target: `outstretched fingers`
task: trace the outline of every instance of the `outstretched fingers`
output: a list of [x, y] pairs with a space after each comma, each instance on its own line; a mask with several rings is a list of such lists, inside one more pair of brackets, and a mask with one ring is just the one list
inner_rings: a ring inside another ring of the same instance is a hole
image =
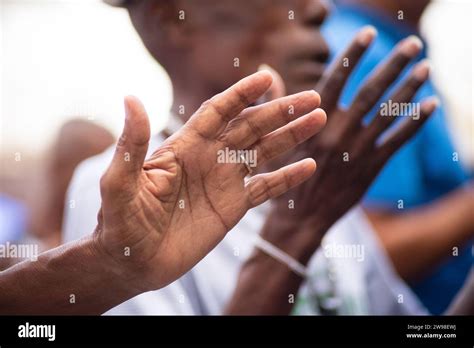
[[281, 155], [307, 140], [317, 133], [325, 126], [327, 117], [323, 109], [316, 109], [308, 114], [288, 124], [265, 136], [253, 146], [253, 150], [256, 151], [256, 157], [258, 161], [257, 167], [261, 166], [268, 161], [280, 155]]
[[248, 209], [252, 208], [261, 204], [268, 200], [276, 197], [287, 192], [287, 191], [309, 179], [316, 169], [316, 164], [314, 160], [307, 158], [279, 169], [275, 171], [268, 173], [256, 175], [249, 179], [246, 185], [246, 192], [248, 204]]
[[359, 90], [350, 108], [354, 117], [354, 122], [359, 122], [374, 106], [390, 86], [398, 77], [411, 60], [417, 56], [423, 47], [421, 40], [415, 36], [411, 36], [401, 41], [394, 49], [390, 57], [383, 63], [377, 67], [375, 71]]
[[338, 57], [335, 60], [327, 71], [323, 76], [315, 89], [321, 94], [323, 101], [323, 106], [329, 114], [337, 105], [341, 93], [347, 80], [357, 64], [377, 34], [376, 28], [367, 25], [358, 32], [346, 50]]
[[257, 101], [269, 88], [272, 83], [272, 74], [267, 71], [260, 71], [241, 80], [226, 90], [216, 95], [202, 104], [198, 111], [190, 118], [187, 124], [199, 134], [204, 137], [210, 139], [216, 138], [227, 126], [228, 122], [237, 116], [246, 108]]
[[306, 91], [285, 97], [254, 107], [249, 108], [230, 122], [227, 128], [218, 139], [237, 149], [243, 149], [248, 147], [269, 133], [310, 112], [317, 108], [320, 104], [320, 96], [314, 91]]
[[[388, 101], [384, 103], [386, 109], [390, 105], [396, 105], [400, 106], [410, 102], [424, 82], [429, 78], [429, 63], [425, 60], [416, 65], [412, 71], [409, 77], [406, 78], [401, 85], [394, 93]], [[383, 112], [384, 108], [382, 107], [369, 125], [368, 124], [367, 135], [373, 142], [394, 122], [397, 117], [395, 116], [405, 116], [403, 115], [385, 115]]]
[[387, 137], [379, 147], [379, 155], [382, 162], [384, 162], [390, 158], [401, 146], [415, 134], [428, 119], [434, 111], [439, 106], [439, 99], [436, 97], [429, 97], [422, 102], [420, 109], [420, 115], [418, 119], [409, 118], [402, 123], [399, 128]]

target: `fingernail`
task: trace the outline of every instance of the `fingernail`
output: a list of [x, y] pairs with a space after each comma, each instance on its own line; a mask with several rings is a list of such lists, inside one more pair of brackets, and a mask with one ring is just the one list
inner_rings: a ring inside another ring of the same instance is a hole
[[324, 109], [321, 108], [317, 108], [316, 111], [318, 111], [318, 112], [322, 117], [324, 120], [325, 125], [327, 121], [327, 115]]
[[313, 170], [313, 171], [317, 169], [317, 165], [315, 160], [311, 158], [306, 158], [302, 160], [301, 161], [301, 165], [304, 165], [305, 169]]
[[422, 106], [422, 110], [424, 113], [428, 114], [432, 113], [440, 104], [440, 101], [438, 97], [434, 96], [433, 96], [426, 99]]
[[375, 27], [369, 25], [361, 29], [357, 35], [357, 40], [360, 44], [364, 46], [368, 46], [373, 40], [377, 34], [377, 31]]
[[428, 78], [431, 67], [430, 63], [428, 59], [424, 59], [414, 67], [413, 71], [413, 75], [416, 79], [420, 81], [424, 81]]
[[423, 47], [423, 43], [420, 38], [414, 35], [412, 35], [402, 41], [401, 44], [400, 48], [401, 52], [410, 57], [414, 57], [415, 56], [420, 52]]

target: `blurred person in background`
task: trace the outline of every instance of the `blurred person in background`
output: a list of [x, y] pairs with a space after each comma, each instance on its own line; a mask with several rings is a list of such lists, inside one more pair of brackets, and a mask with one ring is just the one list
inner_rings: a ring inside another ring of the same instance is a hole
[[[88, 158], [98, 154], [114, 144], [116, 138], [107, 129], [90, 121], [74, 119], [65, 123], [61, 128], [54, 143], [50, 149], [44, 170], [41, 184], [37, 188], [31, 219], [30, 231], [31, 236], [41, 241], [46, 249], [60, 245], [66, 192], [74, 171], [79, 163]], [[66, 202], [67, 205], [73, 206], [75, 202]]]
[[[366, 212], [399, 274], [413, 285], [413, 289], [432, 313], [439, 314], [444, 311], [463, 283], [473, 264], [472, 245], [474, 230], [474, 194], [472, 177], [462, 165], [449, 134], [445, 108], [440, 106], [424, 128], [390, 160], [375, 181], [364, 198]], [[343, 104], [348, 104], [353, 98], [357, 89], [364, 81], [366, 77], [389, 52], [400, 39], [409, 35], [419, 35], [420, 20], [431, 0], [337, 0], [335, 8], [323, 27], [323, 33], [334, 55], [339, 55], [347, 44], [352, 33], [367, 25], [374, 25], [380, 34], [349, 80], [341, 99]], [[413, 101], [418, 102], [427, 96], [437, 94], [432, 82], [428, 81], [421, 87]], [[428, 57], [426, 45], [413, 64]]]
[[[114, 143], [115, 138], [108, 130], [92, 122], [79, 119], [73, 119], [65, 123], [59, 131], [52, 145], [47, 152], [43, 167], [37, 168], [27, 174], [31, 187], [25, 184], [18, 188], [28, 192], [16, 192], [19, 197], [31, 197], [27, 202], [14, 204], [10, 203], [6, 206], [1, 206], [2, 215], [6, 215], [2, 220], [2, 230], [7, 228], [11, 230], [9, 221], [15, 221], [15, 232], [2, 231], [2, 240], [17, 243], [39, 243], [39, 252], [48, 250], [61, 244], [61, 231], [63, 220], [63, 213], [67, 188], [76, 167], [80, 162], [103, 151]], [[12, 258], [3, 261], [2, 269], [14, 263], [22, 260]], [[69, 206], [75, 202], [67, 202]]]
[[[373, 144], [380, 132], [391, 124], [380, 119], [369, 128], [362, 127], [360, 122], [368, 106], [373, 106], [407, 63], [420, 52], [421, 42], [413, 37], [402, 40], [390, 56], [372, 76], [370, 83], [361, 90], [354, 107], [346, 112], [338, 106], [338, 95], [351, 69], [343, 69], [337, 64], [323, 75], [329, 52], [325, 42], [317, 30], [327, 15], [327, 9], [321, 1], [246, 1], [245, 6], [235, 1], [202, 1], [198, 2], [138, 0], [118, 3], [127, 6], [132, 22], [150, 53], [168, 72], [173, 83], [174, 100], [169, 124], [163, 132], [152, 137], [152, 147], [163, 141], [181, 127], [190, 115], [202, 102], [240, 78], [255, 71], [263, 63], [267, 63], [281, 73], [288, 94], [313, 89], [320, 79], [323, 108], [328, 110], [328, 127], [307, 146], [315, 146], [319, 171], [309, 185], [296, 192], [294, 210], [288, 206], [291, 199], [284, 198], [275, 205], [250, 212], [211, 254], [178, 281], [159, 291], [141, 295], [113, 309], [109, 314], [289, 314], [293, 309], [295, 314], [421, 314], [424, 310], [392, 269], [361, 210], [356, 208], [345, 216], [324, 236], [330, 227], [356, 203], [384, 162], [423, 123], [410, 120], [382, 144], [383, 150]], [[80, 238], [96, 224], [93, 214], [100, 204], [99, 179], [113, 153], [112, 148], [102, 154], [86, 161], [78, 167], [68, 192], [68, 200], [76, 200], [75, 209], [66, 209], [64, 234], [67, 241]], [[253, 240], [260, 229], [264, 240], [279, 248], [304, 265], [308, 265], [308, 278], [262, 251], [260, 245], [255, 250]], [[363, 260], [326, 257], [320, 248], [323, 236], [327, 242], [368, 248]], [[413, 92], [426, 80], [430, 69], [423, 63], [417, 65], [396, 96], [400, 100], [409, 101]], [[373, 29], [367, 28], [358, 34], [348, 49], [354, 66], [376, 34]], [[422, 106], [423, 121], [436, 106], [436, 101], [430, 100]], [[347, 149], [352, 156], [346, 165], [340, 149]], [[305, 292], [294, 303], [304, 279]], [[297, 157], [299, 152], [293, 152], [289, 158]], [[401, 302], [396, 298], [401, 295], [405, 299]], [[375, 88], [375, 94], [366, 92]]]

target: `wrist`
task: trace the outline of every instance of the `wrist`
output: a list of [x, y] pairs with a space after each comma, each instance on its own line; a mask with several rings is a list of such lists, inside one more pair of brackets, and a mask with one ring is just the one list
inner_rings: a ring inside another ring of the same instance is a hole
[[282, 212], [274, 209], [269, 215], [261, 234], [261, 237], [305, 265], [320, 245], [324, 235], [331, 225], [330, 223], [321, 218], [316, 214], [303, 218], [290, 213], [282, 214]]
[[144, 272], [141, 270], [131, 262], [121, 258], [114, 257], [105, 246], [100, 234], [104, 231], [99, 230], [99, 225], [93, 234], [89, 237], [90, 239], [88, 242], [94, 256], [94, 259], [98, 260], [104, 269], [109, 274], [114, 285], [117, 288], [123, 293], [133, 297], [141, 293], [155, 289], [143, 280], [147, 278], [140, 274]]

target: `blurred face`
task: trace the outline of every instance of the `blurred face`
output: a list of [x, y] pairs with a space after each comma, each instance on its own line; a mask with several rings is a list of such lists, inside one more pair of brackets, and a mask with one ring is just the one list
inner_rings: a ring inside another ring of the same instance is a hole
[[186, 63], [176, 56], [173, 64], [187, 64], [187, 77], [199, 80], [204, 88], [208, 88], [211, 93], [219, 92], [238, 80], [256, 71], [261, 63], [265, 63], [277, 70], [285, 80], [288, 94], [313, 88], [323, 72], [328, 55], [328, 47], [318, 29], [327, 15], [327, 9], [320, 0], [197, 0], [195, 1], [176, 1], [177, 10], [183, 10], [186, 17], [183, 23], [181, 46], [185, 48]]

